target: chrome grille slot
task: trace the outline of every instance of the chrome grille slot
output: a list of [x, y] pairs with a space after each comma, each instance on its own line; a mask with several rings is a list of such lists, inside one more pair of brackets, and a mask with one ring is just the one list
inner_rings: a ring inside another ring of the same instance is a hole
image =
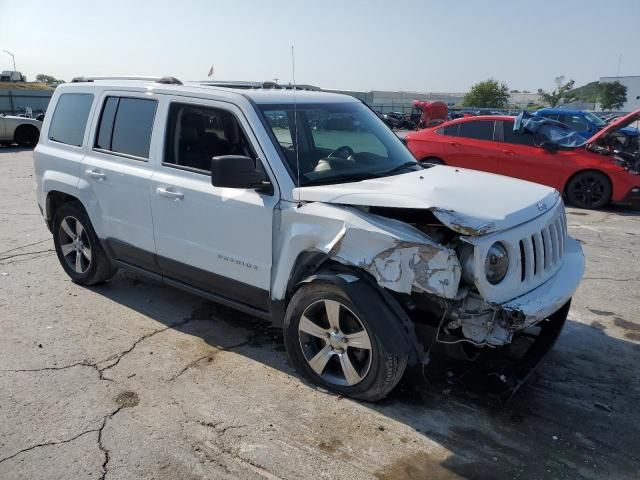
[[561, 208], [554, 218], [543, 228], [539, 231], [520, 240], [518, 244], [520, 254], [521, 274], [521, 282], [529, 282], [534, 279], [543, 277], [557, 265], [562, 259], [565, 253], [567, 232], [564, 214], [564, 210]]
[[480, 294], [489, 301], [502, 302], [531, 291], [551, 278], [561, 268], [567, 247], [567, 226], [563, 202], [559, 198], [557, 203], [545, 213], [538, 217], [504, 232], [499, 232], [479, 239], [474, 244], [474, 267], [477, 272], [484, 272], [484, 263], [490, 246], [496, 242], [501, 242], [508, 249], [510, 266], [505, 280], [496, 285], [489, 283], [485, 274], [476, 275], [476, 285]]

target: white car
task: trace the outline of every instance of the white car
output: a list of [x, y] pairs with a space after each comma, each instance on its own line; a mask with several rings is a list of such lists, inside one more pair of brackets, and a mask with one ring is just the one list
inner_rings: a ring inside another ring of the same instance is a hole
[[555, 341], [566, 319], [571, 298], [583, 274], [584, 258], [579, 243], [568, 236], [563, 201], [556, 190], [541, 185], [465, 169], [418, 164], [402, 143], [368, 107], [352, 97], [328, 93], [261, 88], [235, 89], [203, 84], [185, 84], [167, 76], [161, 79], [81, 78], [55, 89], [34, 156], [38, 203], [54, 238], [57, 255], [66, 273], [78, 284], [91, 285], [111, 279], [118, 268], [129, 268], [282, 326], [289, 357], [298, 371], [325, 388], [360, 399], [377, 401], [394, 388], [408, 365], [424, 365], [444, 351], [473, 362], [483, 352], [505, 353], [518, 339], [533, 338], [533, 345], [514, 370], [491, 372], [511, 389]]
[[37, 145], [42, 125], [42, 122], [31, 118], [0, 114], [0, 144], [10, 144], [15, 143], [22, 147], [32, 147]]

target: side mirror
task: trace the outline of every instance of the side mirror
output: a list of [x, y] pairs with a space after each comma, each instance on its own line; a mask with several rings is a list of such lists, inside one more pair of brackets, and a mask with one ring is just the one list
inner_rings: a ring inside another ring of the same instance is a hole
[[267, 193], [272, 192], [272, 187], [271, 183], [265, 180], [263, 172], [256, 167], [256, 161], [249, 157], [238, 155], [214, 156], [211, 161], [211, 182], [213, 186], [219, 187], [238, 188], [253, 189]]
[[558, 144], [555, 143], [547, 140], [546, 140], [541, 143], [540, 147], [542, 148], [549, 153], [556, 153], [558, 150]]

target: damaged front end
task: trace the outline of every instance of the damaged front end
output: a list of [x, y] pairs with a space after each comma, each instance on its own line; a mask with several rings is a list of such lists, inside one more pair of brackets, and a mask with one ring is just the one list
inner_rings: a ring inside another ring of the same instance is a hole
[[[293, 264], [301, 252], [316, 252], [323, 260], [365, 272], [398, 303], [415, 328], [416, 343], [422, 347], [415, 357], [417, 363], [437, 365], [436, 357], [455, 357], [456, 362], [475, 364], [510, 350], [524, 338], [534, 339], [531, 347], [539, 359], [554, 343], [567, 315], [559, 314], [570, 301], [583, 273], [584, 261], [579, 243], [567, 236], [564, 208], [560, 197], [538, 217], [503, 231], [493, 223], [482, 222], [448, 210], [332, 205], [318, 201], [280, 210], [281, 243], [276, 250], [281, 254], [273, 281], [273, 295], [284, 297], [291, 279], [282, 277], [279, 272], [294, 271]], [[497, 244], [508, 257], [508, 265], [499, 281], [487, 276], [486, 267]], [[519, 367], [515, 376], [502, 372], [501, 387], [511, 391], [527, 376]], [[520, 365], [537, 365], [530, 358]]]

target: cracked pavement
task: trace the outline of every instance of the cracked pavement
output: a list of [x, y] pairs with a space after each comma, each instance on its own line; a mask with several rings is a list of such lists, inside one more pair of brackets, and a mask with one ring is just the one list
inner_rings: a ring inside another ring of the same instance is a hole
[[640, 212], [614, 208], [603, 213], [569, 209], [570, 232], [582, 241], [587, 257], [587, 272], [573, 303], [570, 319], [557, 344], [537, 372], [506, 407], [427, 384], [412, 370], [390, 398], [376, 405], [356, 402], [323, 392], [299, 379], [288, 363], [279, 332], [260, 321], [130, 273], [121, 272], [103, 287], [82, 288], [70, 282], [57, 262], [53, 244], [34, 201], [31, 151], [0, 148], [0, 415], [0, 479], [295, 479], [302, 478], [351, 479], [560, 478], [575, 479], [635, 479], [640, 468], [640, 414], [636, 406], [640, 393], [640, 274], [639, 270]]

